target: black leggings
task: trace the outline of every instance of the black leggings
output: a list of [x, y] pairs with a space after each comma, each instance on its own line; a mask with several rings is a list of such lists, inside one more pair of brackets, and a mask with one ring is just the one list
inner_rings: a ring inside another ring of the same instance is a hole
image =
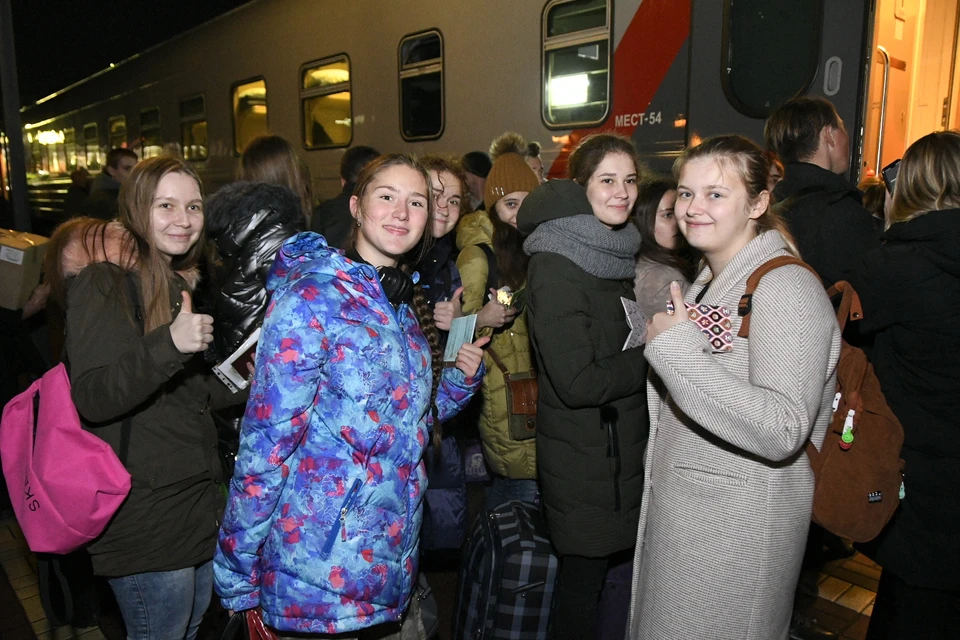
[[560, 558], [560, 567], [553, 612], [552, 629], [551, 637], [555, 640], [594, 640], [596, 633], [598, 604], [608, 567], [609, 558], [590, 558], [573, 555], [566, 555]]

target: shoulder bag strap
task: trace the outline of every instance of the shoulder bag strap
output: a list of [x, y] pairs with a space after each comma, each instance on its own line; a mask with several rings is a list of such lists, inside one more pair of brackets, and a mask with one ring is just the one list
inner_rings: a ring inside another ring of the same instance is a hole
[[483, 251], [487, 258], [488, 266], [488, 270], [486, 286], [486, 290], [483, 297], [485, 298], [487, 293], [491, 288], [496, 289], [499, 281], [496, 258], [492, 248], [488, 245], [484, 243], [474, 245], [478, 247]]
[[509, 380], [510, 374], [507, 368], [502, 361], [496, 352], [492, 347], [487, 347], [486, 351], [490, 354], [498, 368], [502, 371], [505, 379]]

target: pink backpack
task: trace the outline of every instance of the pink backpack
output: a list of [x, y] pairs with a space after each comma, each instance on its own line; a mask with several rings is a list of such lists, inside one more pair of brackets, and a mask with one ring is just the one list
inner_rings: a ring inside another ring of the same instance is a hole
[[80, 548], [100, 535], [130, 491], [131, 481], [129, 474], [111, 447], [100, 438], [82, 429], [78, 413], [72, 401], [70, 382], [64, 365], [60, 364], [50, 370], [5, 406], [0, 423], [0, 459], [15, 513], [30, 548], [34, 552], [65, 554]]

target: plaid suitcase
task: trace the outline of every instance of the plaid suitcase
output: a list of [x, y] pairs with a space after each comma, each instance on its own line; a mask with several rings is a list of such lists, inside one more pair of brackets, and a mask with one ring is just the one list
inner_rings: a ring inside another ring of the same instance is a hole
[[464, 552], [459, 583], [454, 625], [454, 640], [541, 640], [546, 638], [558, 569], [558, 562], [547, 535], [545, 522], [537, 507], [529, 503], [513, 501], [479, 515], [472, 528], [469, 543]]

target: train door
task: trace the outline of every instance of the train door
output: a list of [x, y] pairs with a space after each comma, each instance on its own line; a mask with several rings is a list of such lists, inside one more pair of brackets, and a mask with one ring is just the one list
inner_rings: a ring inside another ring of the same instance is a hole
[[[773, 4], [766, 0], [693, 0], [691, 31], [687, 139], [692, 142], [706, 136], [732, 132], [741, 133], [762, 144], [765, 119], [778, 104], [799, 94], [819, 95], [833, 102], [850, 130], [856, 132], [861, 129], [863, 75], [869, 18], [869, 0], [795, 0]], [[853, 168], [859, 167], [859, 147], [854, 147]]]
[[960, 110], [956, 64], [958, 40], [958, 0], [876, 0], [873, 16], [873, 35], [870, 49], [871, 57], [865, 114], [865, 126], [862, 144], [862, 176], [874, 175], [880, 169], [899, 157], [912, 142], [933, 131], [956, 128], [960, 125]]

